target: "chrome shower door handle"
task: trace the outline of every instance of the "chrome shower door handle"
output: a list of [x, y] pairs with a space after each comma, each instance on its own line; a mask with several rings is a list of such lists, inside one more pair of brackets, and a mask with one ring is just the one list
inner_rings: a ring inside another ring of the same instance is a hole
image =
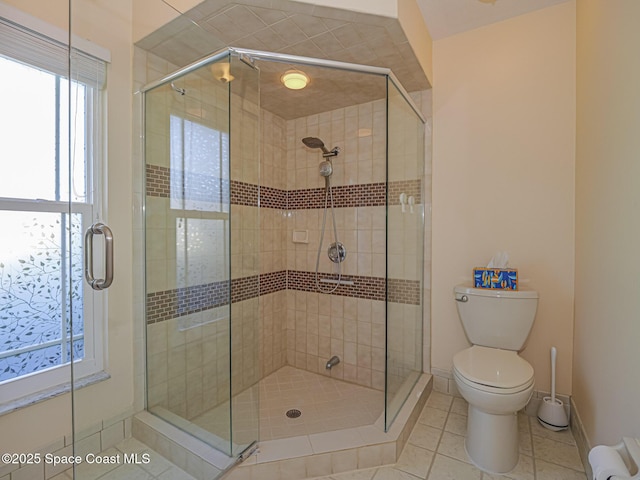
[[[102, 223], [95, 223], [85, 231], [84, 242], [84, 249], [85, 279], [94, 290], [102, 290], [106, 289], [112, 284], [113, 278], [113, 235], [111, 229], [106, 225]], [[105, 279], [95, 279], [93, 272], [93, 236], [97, 234], [104, 235], [105, 249]]]

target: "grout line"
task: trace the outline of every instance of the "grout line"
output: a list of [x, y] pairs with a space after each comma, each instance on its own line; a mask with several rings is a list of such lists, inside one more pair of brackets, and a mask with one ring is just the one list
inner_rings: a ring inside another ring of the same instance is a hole
[[533, 476], [534, 480], [537, 480], [537, 470], [535, 453], [534, 448], [533, 436], [532, 419], [534, 417], [528, 416], [529, 438], [531, 446], [532, 461], [533, 465]]
[[[447, 414], [444, 421], [442, 428], [439, 435], [437, 444], [436, 445], [433, 457], [426, 475], [425, 480], [429, 479], [434, 464], [437, 456], [439, 454], [438, 451], [445, 429], [446, 425], [447, 424], [453, 403], [453, 397], [452, 400], [448, 407]], [[423, 409], [427, 408], [428, 398]]]

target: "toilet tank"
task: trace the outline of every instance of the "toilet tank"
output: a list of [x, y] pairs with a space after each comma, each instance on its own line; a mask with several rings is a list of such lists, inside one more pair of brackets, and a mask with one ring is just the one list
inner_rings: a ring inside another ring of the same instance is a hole
[[521, 351], [525, 344], [534, 322], [539, 297], [536, 291], [524, 289], [518, 291], [474, 288], [464, 285], [454, 287], [454, 294], [459, 316], [468, 339], [472, 344], [514, 351]]

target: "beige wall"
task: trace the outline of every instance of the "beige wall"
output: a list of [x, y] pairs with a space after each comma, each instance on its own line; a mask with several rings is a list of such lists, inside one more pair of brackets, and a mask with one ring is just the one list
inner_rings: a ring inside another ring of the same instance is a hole
[[[76, 397], [76, 426], [82, 429], [131, 410], [133, 403], [133, 382], [132, 357], [133, 341], [131, 251], [132, 226], [131, 207], [131, 94], [131, 6], [128, 0], [101, 2], [72, 0], [72, 27], [75, 34], [110, 50], [112, 61], [108, 68], [106, 118], [108, 141], [105, 146], [108, 175], [106, 180], [108, 203], [104, 217], [114, 232], [116, 257], [115, 264], [115, 280], [109, 291], [109, 308], [106, 371], [111, 375], [111, 379], [81, 390]], [[11, 435], [1, 434], [0, 438], [10, 444], [0, 443], [0, 450], [28, 452], [59, 439], [63, 435], [71, 433], [69, 395], [32, 406], [0, 417], [0, 432], [11, 432]], [[57, 2], [58, 9], [49, 10], [51, 2], [47, 0], [2, 0], [29, 14], [62, 28], [68, 28], [66, 13], [68, 9], [67, 2]]]
[[591, 443], [617, 443], [622, 436], [640, 437], [640, 377], [638, 373], [640, 362], [640, 294], [640, 214], [637, 207], [640, 202], [640, 164], [638, 157], [640, 150], [640, 97], [637, 92], [640, 81], [640, 61], [637, 50], [640, 40], [637, 20], [640, 16], [640, 3], [634, 0], [579, 0], [577, 11], [577, 76], [576, 219], [576, 273], [573, 393], [575, 403]]
[[433, 85], [433, 42], [421, 12], [415, 0], [399, 0], [397, 5], [398, 9], [397, 17], [422, 68], [430, 84]]
[[454, 353], [469, 346], [458, 318], [452, 293], [454, 285], [471, 279], [472, 267], [485, 265], [496, 251], [505, 250], [510, 253], [510, 265], [517, 268], [522, 284], [540, 291], [540, 300], [536, 321], [527, 346], [522, 355], [535, 368], [536, 390], [550, 390], [549, 349], [554, 344], [558, 349], [558, 393], [570, 394], [573, 325], [575, 80], [575, 2], [569, 2], [434, 42], [433, 218], [432, 315], [432, 367], [437, 371], [450, 372]]

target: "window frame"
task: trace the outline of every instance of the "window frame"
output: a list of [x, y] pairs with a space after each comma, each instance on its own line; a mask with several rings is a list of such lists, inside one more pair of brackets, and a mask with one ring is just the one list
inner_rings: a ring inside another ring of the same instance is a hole
[[[85, 147], [82, 152], [74, 151], [72, 139], [68, 153], [60, 161], [68, 163], [69, 176], [73, 175], [71, 165], [75, 161], [85, 161], [85, 202], [45, 200], [0, 197], [0, 210], [7, 211], [68, 214], [70, 219], [77, 213], [82, 219], [81, 231], [85, 232], [91, 224], [101, 219], [104, 212], [105, 200], [104, 149], [106, 109], [105, 105], [106, 89], [103, 82], [99, 81], [93, 86], [82, 72], [75, 78], [75, 59], [78, 58], [79, 70], [83, 69], [86, 58], [92, 58], [105, 69], [108, 58], [91, 57], [71, 48], [71, 79], [54, 68], [50, 70], [42, 67], [38, 62], [30, 63], [21, 58], [1, 53], [3, 57], [35, 69], [45, 71], [68, 81], [69, 94], [73, 92], [72, 83], [85, 85], [84, 143]], [[103, 371], [105, 367], [107, 306], [108, 302], [106, 290], [97, 295], [83, 278], [73, 278], [72, 282], [83, 282], [82, 294], [84, 354], [82, 359], [73, 360], [73, 356], [65, 363], [0, 382], [0, 406], [33, 396], [38, 397], [51, 389], [67, 391], [72, 380], [84, 379]], [[68, 109], [69, 133], [71, 140], [76, 130], [73, 124], [75, 103], [71, 97], [55, 106], [60, 110]], [[47, 35], [36, 34], [29, 28], [29, 35], [36, 35], [38, 41], [52, 42], [50, 46], [60, 48], [60, 42]], [[21, 26], [6, 18], [6, 7], [0, 9], [0, 15], [19, 30]], [[21, 13], [19, 18], [33, 24], [33, 18]], [[64, 330], [60, 342], [65, 344], [69, 338]], [[99, 255], [100, 245], [96, 245], [96, 259]], [[73, 300], [70, 311], [78, 307]], [[68, 46], [63, 45], [64, 50], [69, 51]], [[54, 27], [48, 26], [49, 33]], [[78, 156], [72, 161], [71, 155]], [[70, 341], [74, 342], [72, 333]]]

